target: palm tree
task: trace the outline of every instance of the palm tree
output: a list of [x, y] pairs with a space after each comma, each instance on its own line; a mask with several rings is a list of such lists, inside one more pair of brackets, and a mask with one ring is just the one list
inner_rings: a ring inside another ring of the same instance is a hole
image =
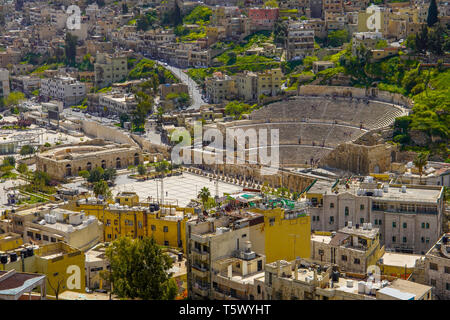
[[414, 164], [418, 169], [420, 177], [420, 185], [421, 183], [421, 179], [423, 172], [423, 168], [426, 166], [428, 158], [428, 153], [422, 152], [420, 153], [419, 153], [413, 161]]
[[205, 206], [207, 202], [211, 195], [209, 189], [207, 187], [203, 187], [197, 196], [201, 199], [203, 206], [204, 211], [206, 209]]

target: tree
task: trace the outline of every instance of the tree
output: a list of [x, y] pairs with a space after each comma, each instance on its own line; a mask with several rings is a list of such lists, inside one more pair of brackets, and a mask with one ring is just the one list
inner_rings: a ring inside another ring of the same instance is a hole
[[442, 55], [443, 53], [443, 46], [445, 43], [444, 38], [445, 30], [439, 25], [438, 25], [434, 28], [433, 28], [429, 34], [428, 45], [429, 50], [433, 53], [437, 55]]
[[25, 100], [25, 95], [21, 92], [11, 92], [4, 100], [4, 105], [7, 107], [11, 107], [19, 105], [21, 101]]
[[278, 19], [275, 23], [274, 28], [274, 42], [278, 44], [280, 44], [284, 46], [287, 35], [288, 26], [287, 25], [282, 19]]
[[103, 198], [108, 199], [110, 199], [112, 196], [111, 192], [106, 181], [102, 180], [99, 181], [94, 183], [93, 191], [96, 197], [100, 196], [99, 195], [103, 196]]
[[327, 39], [328, 45], [332, 46], [333, 47], [337, 47], [342, 45], [348, 41], [349, 41], [349, 34], [347, 30], [337, 30], [329, 33]]
[[81, 170], [83, 171], [79, 171], [78, 174], [79, 176], [85, 178], [83, 179], [88, 179], [90, 175], [89, 171], [85, 170]]
[[11, 166], [14, 167], [16, 163], [16, 161], [14, 157], [15, 156], [8, 156], [3, 159], [3, 165]]
[[278, 2], [275, 0], [269, 0], [265, 2], [264, 5], [265, 7], [278, 8]]
[[415, 44], [416, 50], [420, 53], [422, 53], [426, 51], [428, 43], [428, 29], [426, 25], [423, 25], [420, 32], [416, 35], [415, 40]]
[[423, 169], [426, 165], [428, 161], [428, 153], [427, 153], [422, 152], [418, 154], [413, 161], [414, 164], [417, 168], [419, 172], [420, 178], [420, 184], [421, 182], [422, 175], [423, 173]]
[[26, 155], [30, 155], [34, 153], [35, 151], [33, 146], [29, 145], [25, 145], [21, 147], [20, 151], [20, 155], [24, 156]]
[[26, 174], [28, 171], [28, 166], [24, 163], [20, 163], [17, 168], [17, 171], [22, 174]]
[[139, 164], [137, 168], [139, 174], [141, 175], [145, 175], [147, 170], [146, 169], [144, 165], [143, 164]]
[[173, 263], [169, 256], [164, 254], [153, 238], [144, 237], [143, 239], [132, 239], [128, 237], [120, 237], [111, 244], [106, 250], [105, 254], [110, 263], [111, 279], [114, 294], [121, 298], [151, 300], [171, 300], [175, 298], [176, 293], [171, 282], [171, 275], [167, 271], [171, 268]]
[[130, 119], [129, 115], [125, 113], [121, 113], [119, 117], [120, 121], [120, 124], [122, 128], [124, 127], [124, 123], [129, 121]]
[[436, 0], [431, 0], [428, 11], [427, 20], [427, 24], [430, 28], [431, 27], [436, 23], [438, 22], [438, 10], [436, 2]]
[[203, 187], [200, 191], [198, 195], [198, 196], [201, 200], [203, 205], [204, 211], [206, 208], [206, 204], [211, 195], [209, 189], [207, 187]]
[[66, 33], [65, 46], [65, 50], [66, 62], [68, 65], [75, 66], [76, 50], [77, 43], [78, 37], [74, 35], [73, 35], [69, 32]]
[[89, 173], [88, 182], [93, 183], [100, 182], [98, 181], [102, 180], [104, 172], [104, 169], [100, 167], [96, 167], [96, 168], [90, 171]]
[[112, 168], [107, 168], [104, 172], [102, 176], [102, 179], [106, 181], [114, 182], [117, 176], [117, 173], [116, 169]]

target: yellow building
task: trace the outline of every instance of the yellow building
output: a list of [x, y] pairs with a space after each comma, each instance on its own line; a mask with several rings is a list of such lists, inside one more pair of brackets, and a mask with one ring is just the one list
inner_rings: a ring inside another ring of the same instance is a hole
[[0, 252], [3, 251], [9, 251], [17, 248], [23, 244], [23, 240], [20, 234], [12, 233], [13, 232], [9, 232], [4, 234], [0, 234]]
[[154, 237], [157, 244], [181, 249], [185, 252], [185, 225], [187, 220], [194, 212], [194, 208], [182, 208], [174, 206], [165, 206], [161, 207], [146, 203], [140, 203], [138, 194], [129, 192], [123, 192], [116, 197], [116, 203], [112, 204], [95, 199], [83, 199], [67, 204], [66, 208], [76, 211], [83, 211], [88, 215], [95, 215], [99, 221], [103, 222], [104, 228], [103, 240], [107, 242], [112, 241], [121, 236], [127, 236], [133, 238]]
[[[14, 269], [19, 272], [38, 273], [46, 275], [47, 283], [46, 282], [47, 291], [47, 295], [54, 296], [67, 290], [85, 293], [85, 256], [83, 252], [68, 245], [62, 242], [58, 242], [42, 246], [35, 250], [27, 249], [16, 250], [16, 252], [10, 252], [8, 262], [4, 266], [4, 270], [10, 271]], [[19, 254], [23, 250], [23, 255]], [[16, 254], [15, 258], [11, 257]]]
[[289, 261], [294, 260], [298, 257], [303, 258], [310, 258], [311, 245], [310, 241], [311, 233], [310, 216], [302, 212], [290, 212], [280, 208], [276, 208], [269, 210], [261, 210], [257, 209], [252, 211], [258, 212], [264, 214], [264, 224], [263, 228], [264, 232], [265, 253], [267, 264], [277, 260], [285, 260]]
[[265, 71], [257, 74], [258, 78], [257, 79], [257, 95], [258, 97], [262, 94], [270, 96], [274, 96], [278, 94], [281, 90], [281, 86], [283, 74], [280, 68], [266, 70]]

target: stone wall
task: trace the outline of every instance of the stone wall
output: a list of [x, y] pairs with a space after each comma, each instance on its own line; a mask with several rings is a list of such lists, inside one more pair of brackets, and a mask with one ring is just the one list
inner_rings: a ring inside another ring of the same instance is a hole
[[413, 106], [413, 102], [408, 98], [400, 94], [383, 91], [379, 90], [376, 88], [369, 88], [369, 92], [365, 90], [367, 89], [341, 86], [326, 86], [310, 85], [300, 86], [299, 93], [301, 95], [313, 95], [336, 96], [340, 96], [360, 98], [368, 98], [385, 102], [392, 103], [404, 106], [410, 108]]
[[134, 140], [128, 135], [118, 129], [103, 125], [93, 121], [82, 120], [81, 125], [82, 130], [86, 135], [110, 141], [121, 144], [127, 144], [133, 146], [138, 146]]
[[169, 146], [153, 144], [151, 141], [144, 139], [144, 138], [137, 135], [132, 134], [131, 137], [142, 149], [143, 151], [154, 154], [154, 153], [158, 153], [162, 154], [165, 158], [169, 158], [170, 156], [170, 148]]
[[340, 145], [322, 160], [321, 165], [327, 167], [339, 169], [359, 174], [380, 173], [390, 170], [392, 151], [396, 152], [396, 147], [392, 145], [386, 144], [371, 146], [358, 145], [351, 142], [348, 142]]

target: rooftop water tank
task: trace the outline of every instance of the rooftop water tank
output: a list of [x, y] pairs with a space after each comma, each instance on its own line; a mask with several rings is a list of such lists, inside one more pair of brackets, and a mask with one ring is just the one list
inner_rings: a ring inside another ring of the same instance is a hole
[[401, 190], [402, 193], [406, 193], [406, 186], [404, 185], [402, 185]]
[[363, 294], [365, 293], [365, 289], [366, 283], [363, 281], [359, 281], [358, 284], [358, 292], [359, 294]]
[[348, 221], [348, 228], [350, 228], [351, 229], [353, 225], [352, 226], [352, 221]]
[[14, 253], [10, 253], [10, 261], [13, 262], [17, 261], [17, 253], [13, 252]]
[[372, 284], [371, 282], [367, 282], [365, 288], [365, 294], [370, 294], [372, 290]]
[[6, 264], [8, 261], [8, 256], [4, 254], [0, 255], [0, 263], [2, 264]]

